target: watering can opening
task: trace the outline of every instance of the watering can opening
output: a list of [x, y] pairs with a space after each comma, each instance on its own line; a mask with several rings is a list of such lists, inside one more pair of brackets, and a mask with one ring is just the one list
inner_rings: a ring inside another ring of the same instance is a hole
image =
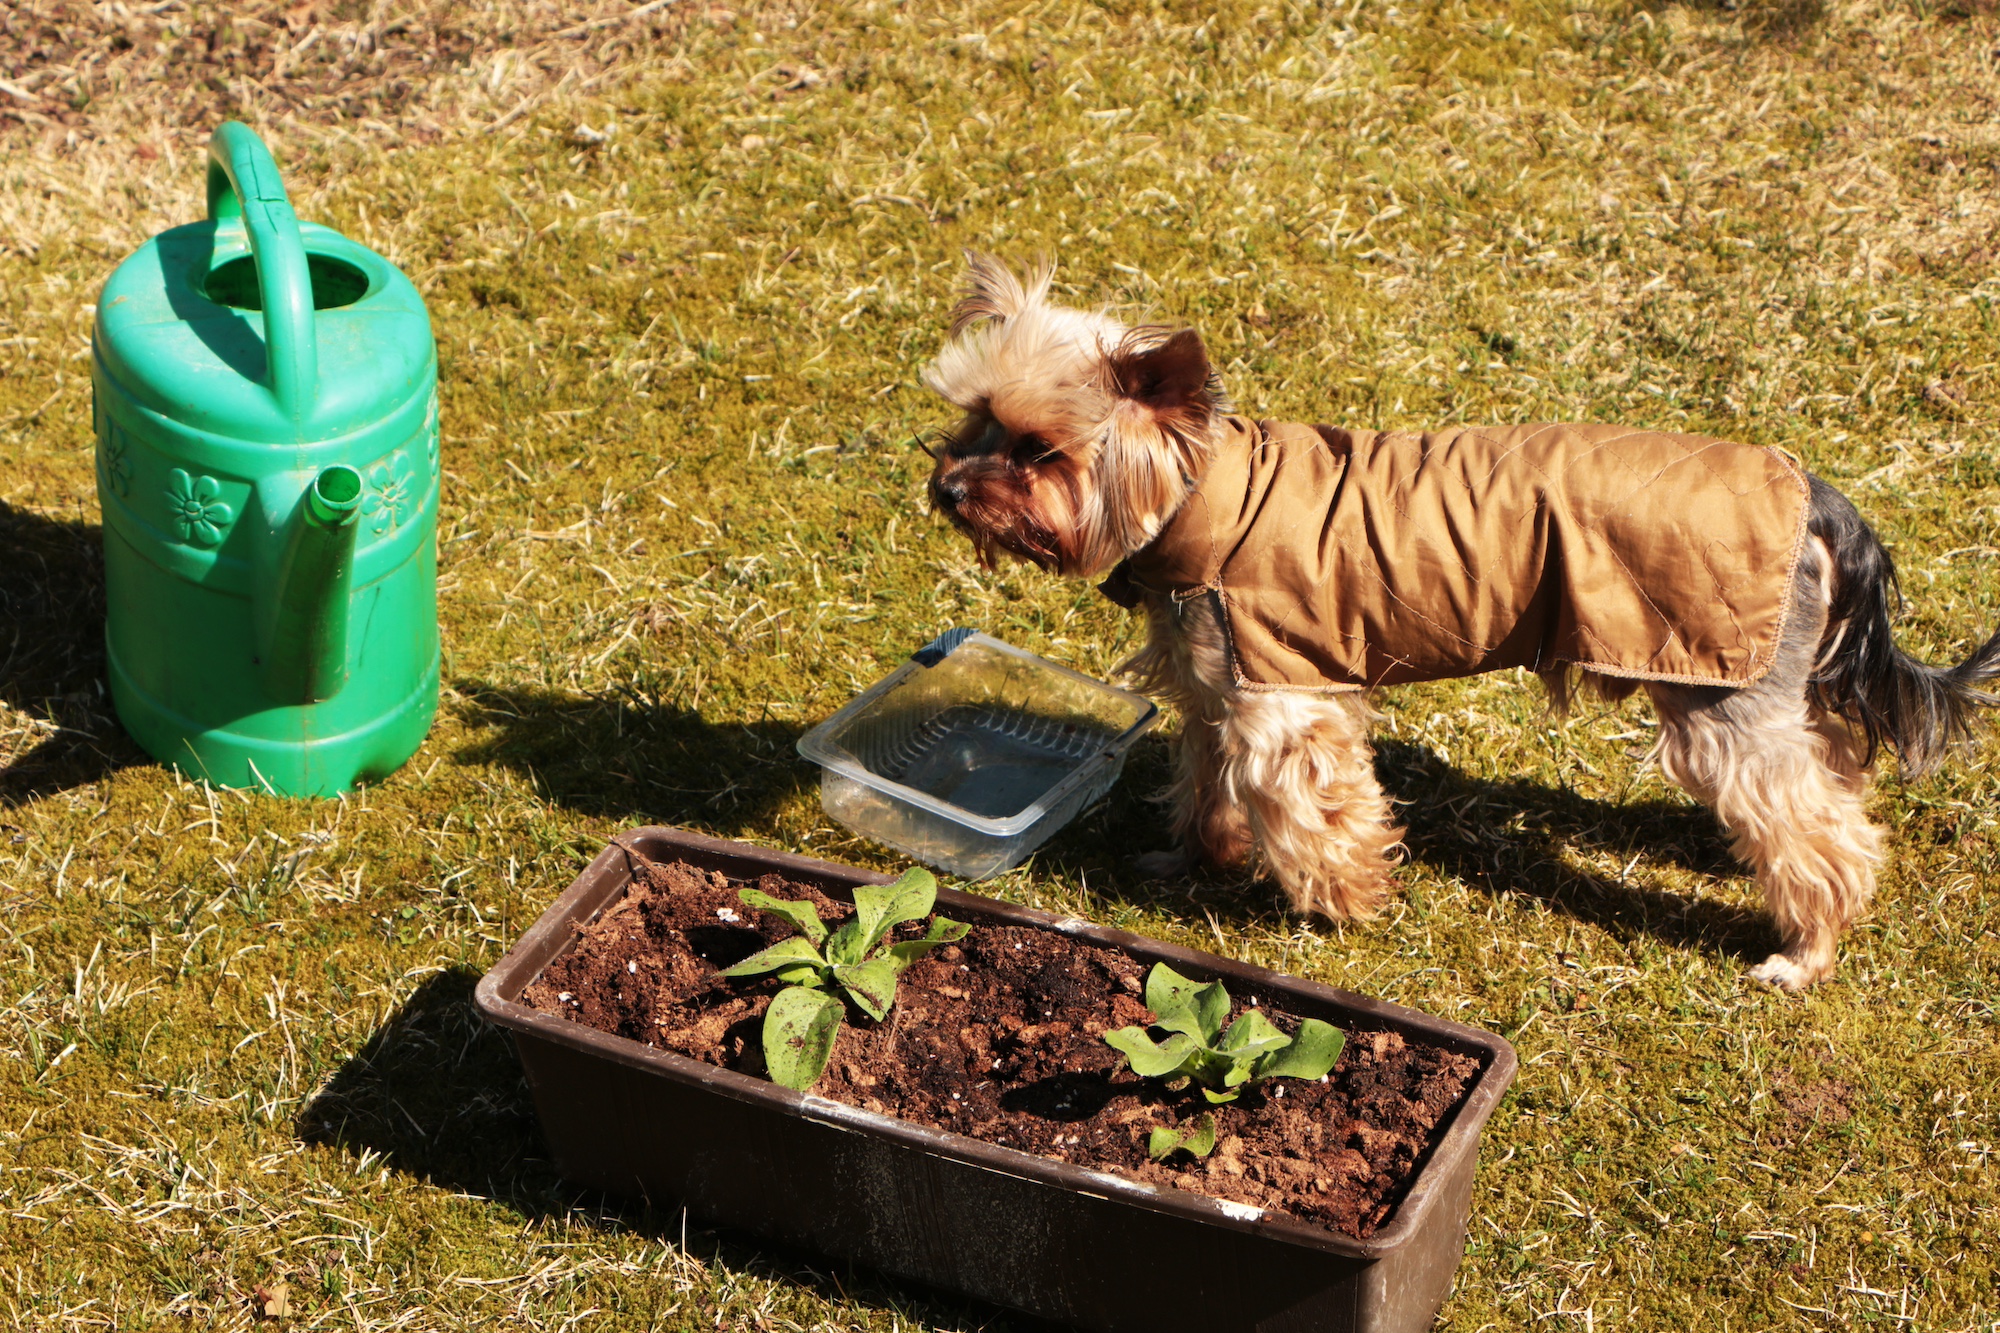
[[[306, 258], [313, 307], [315, 311], [339, 308], [354, 304], [368, 294], [369, 278], [359, 267], [336, 257], [308, 251]], [[218, 304], [247, 311], [261, 311], [264, 307], [255, 255], [243, 255], [222, 264], [208, 273], [205, 281], [198, 284], [204, 295]]]
[[363, 485], [360, 473], [351, 466], [337, 464], [325, 468], [308, 489], [306, 500], [313, 520], [323, 526], [332, 526], [344, 521], [359, 503]]

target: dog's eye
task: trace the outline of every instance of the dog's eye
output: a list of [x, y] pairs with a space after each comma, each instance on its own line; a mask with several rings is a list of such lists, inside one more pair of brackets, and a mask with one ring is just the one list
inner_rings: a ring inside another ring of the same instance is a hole
[[955, 458], [969, 458], [990, 455], [1000, 452], [1005, 446], [1006, 436], [1004, 429], [991, 420], [982, 422], [975, 419], [966, 423], [953, 435], [947, 438], [945, 452]]
[[1016, 442], [1017, 452], [1029, 462], [1039, 463], [1048, 461], [1060, 451], [1040, 435], [1028, 434], [1018, 438]]

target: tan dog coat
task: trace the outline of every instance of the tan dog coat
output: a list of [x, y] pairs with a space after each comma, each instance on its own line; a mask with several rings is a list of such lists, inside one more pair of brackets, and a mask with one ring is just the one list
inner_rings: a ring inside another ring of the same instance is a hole
[[1363, 432], [1227, 417], [1223, 442], [1191, 495], [1153, 542], [1116, 568], [1101, 590], [1129, 609], [1149, 590], [1178, 600], [1213, 591], [1220, 599], [1238, 685], [1252, 689], [1341, 690], [1458, 677], [1516, 665], [1543, 672], [1574, 663], [1608, 675], [1691, 684], [1741, 686], [1757, 681], [1773, 660], [1789, 603], [1787, 592], [1805, 539], [1809, 491], [1803, 471], [1779, 451], [1704, 438], [1595, 425], [1535, 425], [1412, 433]]

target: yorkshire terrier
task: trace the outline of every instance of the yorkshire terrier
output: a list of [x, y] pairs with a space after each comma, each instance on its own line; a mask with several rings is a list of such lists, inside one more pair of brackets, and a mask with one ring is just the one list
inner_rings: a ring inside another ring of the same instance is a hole
[[1175, 874], [1202, 860], [1223, 866], [1262, 865], [1299, 910], [1350, 920], [1378, 909], [1403, 836], [1373, 772], [1366, 690], [1378, 685], [1459, 677], [1518, 664], [1538, 673], [1559, 710], [1580, 685], [1611, 701], [1645, 689], [1660, 717], [1654, 758], [1666, 775], [1712, 809], [1761, 885], [1782, 944], [1751, 976], [1794, 991], [1831, 972], [1840, 934], [1870, 902], [1884, 834], [1864, 809], [1878, 748], [1893, 747], [1906, 774], [1929, 771], [2000, 699], [1982, 687], [2000, 675], [2000, 632], [1954, 669], [1926, 666], [1896, 648], [1889, 623], [1899, 597], [1892, 559], [1849, 501], [1776, 450], [1607, 426], [1528, 426], [1415, 434], [1253, 421], [1234, 415], [1198, 334], [1050, 304], [1051, 265], [1022, 276], [976, 255], [945, 345], [923, 379], [965, 416], [938, 446], [929, 497], [990, 564], [1004, 556], [1087, 579], [1147, 618], [1147, 644], [1124, 668], [1183, 715], [1172, 798], [1180, 851], [1141, 858], [1148, 873]]

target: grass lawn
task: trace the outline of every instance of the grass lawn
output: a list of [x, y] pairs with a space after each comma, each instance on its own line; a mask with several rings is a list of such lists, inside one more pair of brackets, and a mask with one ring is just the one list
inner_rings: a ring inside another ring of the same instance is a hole
[[[497, 5], [455, 21], [444, 3], [106, 7], [28, 0], [0, 20], [0, 1324], [27, 1329], [247, 1327], [256, 1289], [288, 1284], [291, 1327], [341, 1329], [1010, 1329], [1024, 1320], [567, 1188], [545, 1158], [510, 1048], [470, 1014], [472, 983], [616, 830], [655, 821], [886, 868], [896, 862], [826, 821], [794, 739], [944, 626], [966, 623], [1097, 674], [1134, 646], [1134, 624], [1089, 589], [1021, 568], [988, 573], [924, 506], [916, 434], [949, 419], [916, 380], [942, 335], [963, 246], [1060, 256], [1062, 293], [1198, 325], [1248, 413], [1381, 426], [1584, 418], [1708, 432], [1791, 449], [1853, 496], [1901, 560], [1911, 650], [1954, 662], [2000, 622], [2000, 65], [1991, 5], [1894, 0], [1683, 8], [1628, 0], [1412, 0], [1408, 3], [795, 4]], [[1148, 741], [1115, 794], [991, 889], [1498, 1029], [1519, 1047], [1522, 1076], [1492, 1122], [1447, 1329], [2000, 1329], [1999, 745], [1920, 783], [1884, 775], [1873, 808], [1894, 833], [1876, 913], [1850, 937], [1838, 975], [1802, 999], [1745, 982], [1773, 939], [1710, 819], [1640, 763], [1652, 723], [1638, 706], [1548, 721], [1530, 681], [1502, 676], [1387, 693], [1379, 768], [1412, 829], [1401, 897], [1381, 921], [1342, 930], [1284, 916], [1268, 883], [1147, 884], [1124, 857], [1161, 844], [1165, 741]], [[87, 345], [95, 290], [145, 236], [198, 214], [206, 132], [227, 113], [266, 134], [301, 211], [389, 254], [426, 293], [441, 346], [445, 481], [439, 539], [445, 697], [423, 751], [381, 786], [319, 804], [201, 788], [151, 763], [121, 733], [105, 700]]]

